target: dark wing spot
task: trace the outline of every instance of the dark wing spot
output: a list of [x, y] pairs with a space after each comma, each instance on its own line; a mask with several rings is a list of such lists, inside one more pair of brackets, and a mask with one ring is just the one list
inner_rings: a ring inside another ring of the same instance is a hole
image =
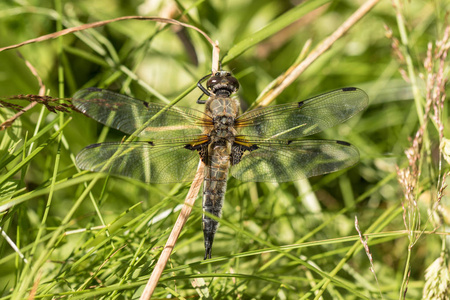
[[343, 141], [337, 141], [335, 142], [341, 145], [347, 146], [351, 146], [351, 144], [347, 142]]
[[290, 141], [287, 141], [287, 145], [291, 144], [292, 142], [292, 140], [288, 140]]
[[298, 101], [298, 107], [302, 107], [304, 103], [304, 101], [300, 101], [299, 103]]
[[143, 103], [145, 107], [149, 108], [149, 103], [144, 101]]
[[154, 143], [150, 141], [147, 142], [147, 143], [152, 146], [154, 146]]
[[207, 153], [208, 147], [209, 142], [206, 142], [201, 144], [195, 145], [188, 144], [184, 146], [185, 149], [193, 151], [197, 151], [199, 155], [202, 162], [206, 164], [208, 160], [208, 151]]
[[349, 91], [354, 91], [357, 89], [353, 87], [345, 87], [347, 88], [342, 88], [342, 91], [346, 92]]
[[241, 160], [246, 150], [250, 152], [258, 149], [259, 147], [256, 145], [246, 146], [235, 143], [234, 142], [232, 146], [231, 159], [231, 164], [234, 165], [238, 164]]
[[102, 144], [100, 143], [94, 143], [96, 144], [92, 144], [85, 147], [85, 149], [90, 149], [98, 147]]

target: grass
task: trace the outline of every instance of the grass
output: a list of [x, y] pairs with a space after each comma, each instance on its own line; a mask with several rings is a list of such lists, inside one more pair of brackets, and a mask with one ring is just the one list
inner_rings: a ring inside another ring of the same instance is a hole
[[[381, 2], [303, 72], [299, 78], [276, 98], [276, 104], [298, 101], [339, 87], [356, 86], [369, 93], [370, 108], [341, 125], [330, 129], [317, 137], [345, 140], [357, 146], [361, 154], [361, 162], [353, 168], [304, 181], [278, 184], [244, 183], [230, 177], [220, 228], [215, 240], [212, 260], [203, 261], [203, 235], [201, 231], [201, 206], [198, 199], [153, 295], [155, 299], [168, 297], [218, 299], [320, 299], [419, 299], [444, 299], [448, 285], [448, 224], [449, 203], [445, 188], [448, 165], [443, 159], [446, 149], [439, 146], [448, 134], [448, 109], [434, 97], [448, 75], [448, 59], [434, 54], [435, 42], [443, 39], [449, 5], [445, 1], [427, 2], [386, 2]], [[121, 140], [123, 135], [77, 113], [53, 113], [37, 104], [0, 135], [0, 225], [2, 232], [0, 243], [0, 299], [70, 297], [74, 299], [122, 299], [139, 298], [165, 243], [188, 191], [190, 184], [148, 185], [134, 180], [78, 171], [73, 159], [83, 147], [96, 142]], [[69, 97], [82, 88], [92, 86], [104, 87], [145, 100], [165, 103], [186, 94], [176, 105], [204, 109], [195, 102], [201, 92], [192, 87], [211, 68], [211, 47], [199, 34], [188, 31], [193, 48], [184, 45], [171, 27], [162, 28], [152, 22], [127, 20], [18, 48], [24, 58], [33, 65], [46, 87], [46, 93], [55, 97]], [[310, 38], [312, 50], [339, 27], [361, 5], [351, 1], [309, 1], [301, 8], [288, 1], [265, 1], [176, 1], [180, 11], [186, 10], [184, 22], [197, 26], [219, 43], [225, 68], [234, 72], [241, 84], [239, 95], [243, 109], [250, 106], [270, 83], [295, 63]], [[67, 27], [129, 15], [147, 14], [145, 5], [139, 1], [83, 1], [48, 3], [45, 8], [39, 1], [29, 1], [26, 5], [10, 2], [0, 3], [0, 48], [56, 31], [59, 26]], [[12, 50], [0, 52], [0, 96], [38, 93], [39, 85], [24, 61]], [[15, 113], [1, 107], [0, 118], [4, 120]], [[163, 15], [163, 6], [154, 9], [147, 15]], [[428, 64], [424, 66], [430, 41], [433, 46]], [[362, 235], [361, 239], [355, 226], [355, 215]], [[385, 24], [393, 31], [386, 38]], [[198, 66], [191, 57], [195, 52]]]

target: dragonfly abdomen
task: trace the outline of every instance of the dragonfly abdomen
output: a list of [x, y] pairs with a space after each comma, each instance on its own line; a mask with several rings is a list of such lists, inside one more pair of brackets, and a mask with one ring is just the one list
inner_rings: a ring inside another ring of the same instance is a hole
[[211, 251], [214, 238], [216, 232], [219, 224], [218, 220], [212, 219], [206, 214], [211, 214], [220, 219], [227, 185], [228, 172], [230, 165], [230, 148], [225, 145], [212, 145], [210, 153], [208, 155], [208, 163], [205, 168], [203, 194], [203, 211], [207, 213], [203, 215], [203, 226], [205, 249], [205, 259], [211, 258]]

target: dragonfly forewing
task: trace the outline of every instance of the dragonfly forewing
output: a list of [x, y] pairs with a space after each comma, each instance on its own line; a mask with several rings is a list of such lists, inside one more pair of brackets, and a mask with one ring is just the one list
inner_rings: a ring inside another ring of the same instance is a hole
[[138, 136], [143, 138], [158, 139], [168, 139], [198, 135], [202, 133], [204, 129], [212, 123], [211, 119], [202, 112], [189, 108], [168, 107], [160, 104], [146, 102], [106, 90], [95, 88], [89, 88], [78, 91], [73, 97], [72, 101], [75, 107], [83, 113], [103, 124], [121, 131], [127, 134], [133, 134], [140, 128]]
[[297, 103], [278, 105], [252, 110], [239, 116], [236, 120], [236, 127], [240, 135], [251, 137], [270, 139], [296, 139], [323, 131], [325, 129], [345, 121], [364, 109], [368, 103], [368, 95], [363, 91], [356, 88], [345, 88], [323, 94]]

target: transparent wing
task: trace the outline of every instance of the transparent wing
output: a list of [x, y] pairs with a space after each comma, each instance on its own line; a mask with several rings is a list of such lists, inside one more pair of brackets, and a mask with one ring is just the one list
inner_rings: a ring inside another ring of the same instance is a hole
[[131, 134], [141, 127], [145, 125], [145, 129], [137, 136], [154, 139], [171, 139], [180, 137], [193, 136], [201, 134], [205, 126], [211, 125], [211, 119], [203, 113], [194, 109], [186, 108], [167, 108], [163, 105], [159, 104], [146, 102], [106, 90], [95, 88], [89, 88], [78, 91], [73, 97], [72, 101], [75, 107], [83, 113], [97, 121], [103, 124], [121, 131], [127, 134]]
[[257, 143], [258, 148], [250, 152], [245, 152], [240, 162], [230, 168], [230, 172], [233, 177], [245, 182], [253, 181], [258, 182], [284, 182], [293, 181], [332, 172], [349, 167], [357, 163], [359, 159], [359, 153], [357, 148], [345, 142], [329, 140], [321, 140], [281, 141], [272, 140], [271, 142], [265, 142]]
[[191, 181], [195, 175], [199, 160], [199, 154], [195, 151], [189, 150], [184, 148], [187, 143], [169, 143], [161, 145], [157, 145], [147, 142], [131, 142], [129, 143], [108, 143], [94, 144], [85, 148], [77, 155], [76, 160], [78, 167], [84, 170], [109, 173], [128, 177], [140, 180], [149, 183], [171, 183]]
[[337, 124], [343, 122], [362, 110], [368, 105], [368, 95], [363, 91], [356, 88], [345, 88], [323, 94], [297, 103], [280, 105], [252, 110], [241, 115], [236, 119], [236, 127], [240, 135], [262, 138], [273, 139], [297, 139], [304, 136], [312, 135]]

